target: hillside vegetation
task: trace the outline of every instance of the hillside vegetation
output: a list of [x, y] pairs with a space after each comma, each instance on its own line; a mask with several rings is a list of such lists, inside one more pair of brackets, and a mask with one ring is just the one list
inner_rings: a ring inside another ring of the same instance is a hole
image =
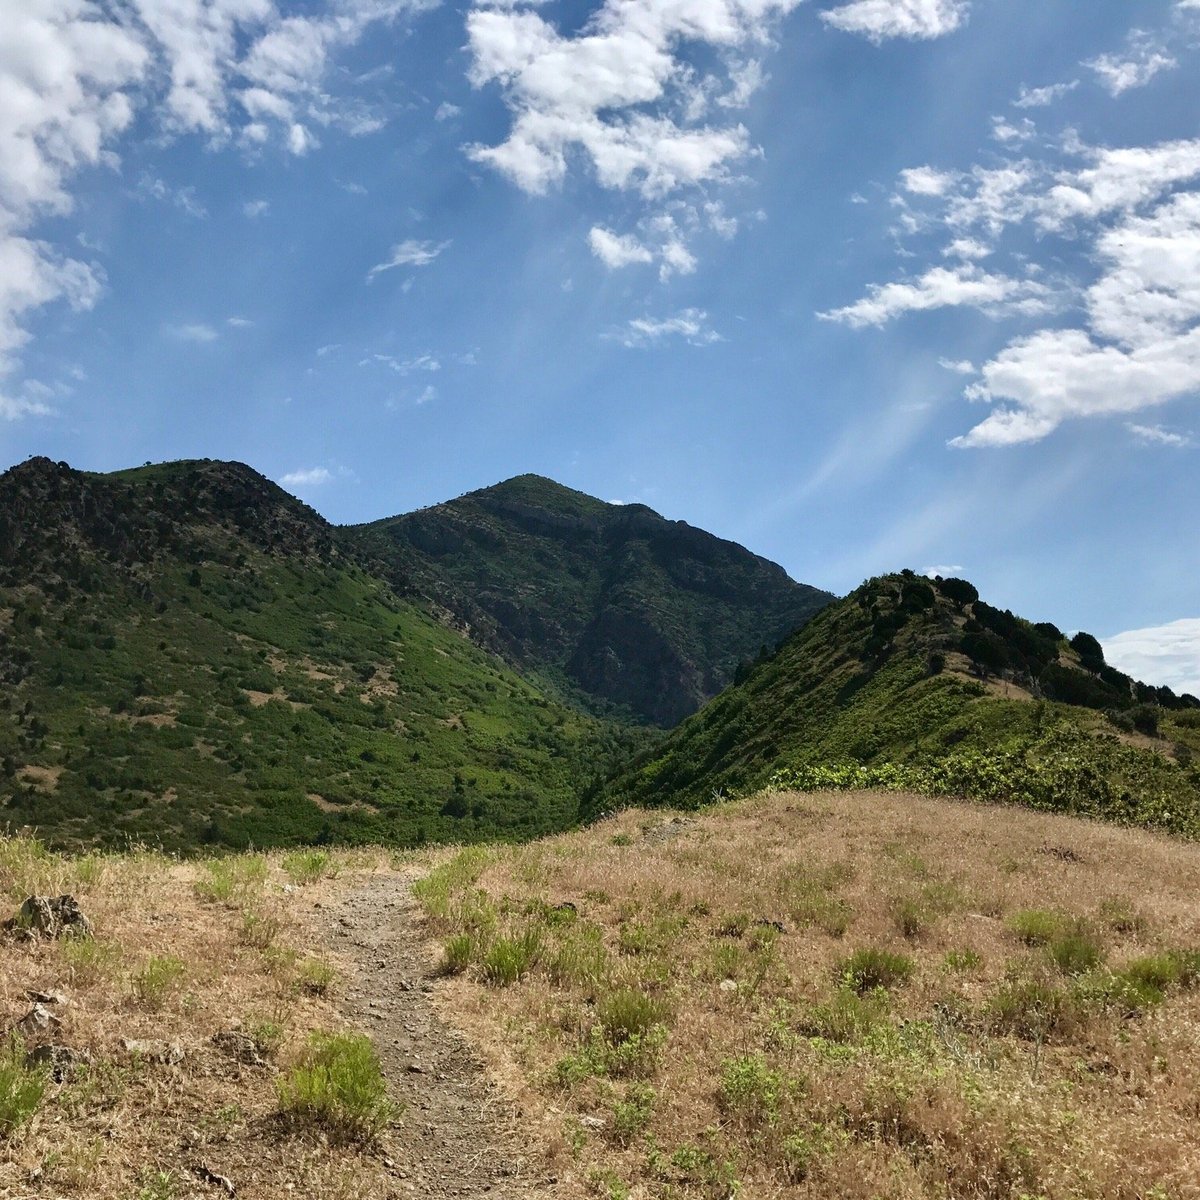
[[180, 463], [100, 477], [35, 459], [0, 478], [0, 797], [9, 827], [34, 826], [58, 843], [118, 844], [143, 839], [169, 848], [211, 844], [239, 846], [338, 840], [402, 843], [532, 836], [575, 820], [578, 783], [636, 745], [638, 735], [565, 707], [368, 574], [338, 547], [332, 528], [308, 508], [246, 467], [220, 463]]
[[755, 790], [777, 775], [779, 783], [802, 787], [889, 787], [1024, 803], [1034, 807], [1070, 811], [1200, 835], [1200, 701], [1136, 683], [1105, 665], [1099, 644], [1085, 634], [1069, 641], [1051, 624], [1034, 625], [985, 604], [971, 585], [958, 580], [929, 581], [910, 574], [873, 579], [844, 600], [829, 606], [729, 689], [584, 801], [589, 812], [629, 804], [698, 806], [717, 795]]
[[731, 683], [739, 663], [796, 629], [833, 598], [827, 593], [792, 581], [781, 568], [734, 544], [678, 521], [668, 521], [644, 505], [610, 505], [538, 476], [525, 475], [431, 508], [343, 531], [342, 543], [362, 555], [397, 588], [409, 588], [436, 601], [472, 639], [571, 699], [601, 714], [621, 713], [669, 728]]
[[726, 1200], [731, 1196], [911, 1200], [954, 1197], [984, 1200], [1192, 1200], [1200, 1194], [1200, 1144], [1195, 1136], [1200, 1034], [1200, 848], [1157, 835], [1061, 817], [886, 793], [777, 794], [712, 807], [695, 818], [632, 810], [582, 831], [519, 848], [468, 850], [418, 884], [449, 978], [443, 1006], [470, 1031], [500, 1077], [520, 1081], [529, 1122], [559, 1129], [546, 1150], [605, 1200]]

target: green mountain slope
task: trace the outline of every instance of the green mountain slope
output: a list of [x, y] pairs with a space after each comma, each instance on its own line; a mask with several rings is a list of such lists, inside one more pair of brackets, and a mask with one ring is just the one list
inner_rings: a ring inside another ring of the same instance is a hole
[[530, 835], [563, 826], [575, 817], [577, 780], [595, 773], [645, 737], [586, 717], [547, 696], [356, 565], [323, 518], [245, 466], [224, 462], [175, 463], [99, 477], [36, 458], [0, 476], [0, 820], [11, 827], [35, 826], [56, 842], [146, 839], [174, 848], [203, 842], [262, 845], [326, 839], [400, 842]]
[[632, 803], [698, 805], [719, 794], [761, 787], [782, 770], [788, 782], [809, 786], [906, 786], [1083, 811], [1200, 834], [1200, 701], [1136, 683], [1105, 665], [1098, 642], [1083, 633], [1068, 643], [1053, 625], [1032, 625], [981, 601], [972, 585], [956, 580], [928, 581], [909, 574], [873, 579], [844, 600], [829, 606], [748, 675], [584, 801], [589, 813]]
[[672, 726], [731, 682], [739, 663], [798, 627], [833, 598], [828, 594], [792, 581], [781, 568], [736, 545], [679, 522], [668, 521], [643, 505], [610, 505], [535, 475], [525, 475], [438, 506], [345, 531], [342, 543], [368, 557], [393, 584], [431, 598], [469, 636], [522, 671], [534, 673], [565, 696], [600, 712], [622, 711], [660, 726]]

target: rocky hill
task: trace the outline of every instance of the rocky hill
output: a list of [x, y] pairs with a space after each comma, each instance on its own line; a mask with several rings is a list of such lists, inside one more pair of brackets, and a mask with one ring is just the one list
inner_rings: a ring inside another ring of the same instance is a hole
[[831, 605], [729, 689], [585, 801], [589, 812], [632, 804], [701, 804], [719, 795], [759, 788], [775, 777], [796, 786], [896, 786], [1079, 811], [1200, 834], [1200, 700], [1138, 683], [1105, 664], [1098, 641], [1084, 633], [1069, 640], [1051, 623], [1034, 624], [986, 604], [971, 584], [956, 579], [927, 580], [908, 573], [871, 580], [844, 600]]
[[676, 724], [731, 682], [739, 664], [803, 624], [833, 598], [827, 593], [792, 581], [779, 566], [681, 521], [669, 521], [643, 505], [610, 505], [535, 475], [524, 475], [428, 509], [344, 531], [341, 544], [369, 560], [394, 586], [427, 596], [478, 644], [597, 712], [622, 712], [665, 728]]

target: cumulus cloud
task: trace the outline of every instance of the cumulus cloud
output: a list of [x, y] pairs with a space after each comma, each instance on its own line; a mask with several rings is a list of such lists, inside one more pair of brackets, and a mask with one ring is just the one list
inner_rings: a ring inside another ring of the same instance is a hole
[[589, 245], [593, 254], [610, 269], [614, 269], [640, 263], [648, 264], [653, 262], [654, 256], [651, 250], [631, 235], [618, 235], [600, 226], [594, 226], [589, 233]]
[[[761, 64], [751, 51], [767, 40], [773, 28], [801, 0], [605, 0], [579, 30], [565, 34], [526, 3], [484, 1], [470, 12], [467, 23], [474, 86], [499, 85], [513, 118], [503, 142], [469, 146], [470, 159], [496, 170], [529, 194], [542, 194], [561, 184], [575, 161], [585, 165], [602, 188], [636, 193], [653, 203], [729, 179], [732, 166], [754, 154], [748, 129], [723, 115], [745, 104], [764, 78]], [[588, 236], [593, 252], [604, 261], [636, 253], [630, 243], [623, 249], [601, 237]], [[674, 247], [654, 255], [668, 274], [687, 269], [684, 249]], [[696, 49], [708, 55], [703, 69], [684, 58]], [[705, 118], [714, 108], [722, 116], [714, 122]]]
[[1044, 330], [1011, 343], [981, 369], [981, 380], [970, 392], [972, 398], [987, 402], [1009, 402], [952, 444], [968, 447], [1010, 445], [1042, 438], [1068, 420], [1085, 417], [1134, 414], [1200, 391], [1200, 192], [1180, 193], [1145, 216], [1130, 216], [1098, 237], [1095, 248], [1106, 268], [1085, 295], [1088, 329]]
[[1122, 52], [1105, 54], [1083, 64], [1097, 75], [1101, 84], [1112, 96], [1117, 97], [1129, 90], [1145, 86], [1164, 71], [1176, 68], [1179, 63], [1161, 42], [1142, 31], [1134, 31], [1130, 36], [1127, 46]]
[[969, 6], [966, 0], [852, 0], [852, 2], [822, 13], [822, 19], [836, 28], [864, 35], [876, 42], [894, 38], [933, 39], [952, 33], [962, 26], [967, 18]]
[[1023, 313], [1029, 315], [1043, 314], [1053, 306], [1053, 292], [1049, 287], [1034, 280], [1023, 280], [986, 272], [974, 265], [964, 264], [953, 268], [933, 267], [913, 282], [897, 282], [869, 287], [867, 296], [852, 305], [818, 314], [822, 319], [844, 323], [854, 328], [879, 327], [906, 313], [950, 307], [970, 307], [995, 316]]
[[371, 268], [367, 276], [368, 281], [386, 271], [402, 267], [426, 267], [436, 260], [451, 244], [449, 240], [438, 243], [413, 239], [407, 239], [393, 247], [390, 257]]
[[303, 489], [320, 486], [331, 482], [334, 477], [331, 471], [323, 467], [315, 467], [304, 469], [298, 469], [282, 476], [278, 482], [285, 487], [291, 487]]
[[1176, 692], [1200, 696], [1200, 619], [1190, 618], [1159, 626], [1122, 632], [1102, 640], [1107, 661], [1119, 669], [1139, 680], [1159, 686], [1169, 686]]
[[671, 339], [681, 339], [692, 346], [703, 346], [722, 341], [722, 336], [709, 326], [707, 313], [700, 309], [688, 308], [671, 317], [661, 319], [642, 317], [631, 320], [626, 327], [612, 336], [627, 348], [647, 348]]

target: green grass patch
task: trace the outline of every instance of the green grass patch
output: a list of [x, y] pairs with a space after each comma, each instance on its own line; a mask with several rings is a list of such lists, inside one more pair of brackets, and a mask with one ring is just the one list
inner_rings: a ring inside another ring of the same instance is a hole
[[313, 1122], [333, 1134], [355, 1140], [372, 1140], [399, 1114], [399, 1109], [388, 1097], [378, 1058], [369, 1038], [359, 1034], [315, 1034], [294, 1067], [276, 1083], [280, 1109], [291, 1117]]

